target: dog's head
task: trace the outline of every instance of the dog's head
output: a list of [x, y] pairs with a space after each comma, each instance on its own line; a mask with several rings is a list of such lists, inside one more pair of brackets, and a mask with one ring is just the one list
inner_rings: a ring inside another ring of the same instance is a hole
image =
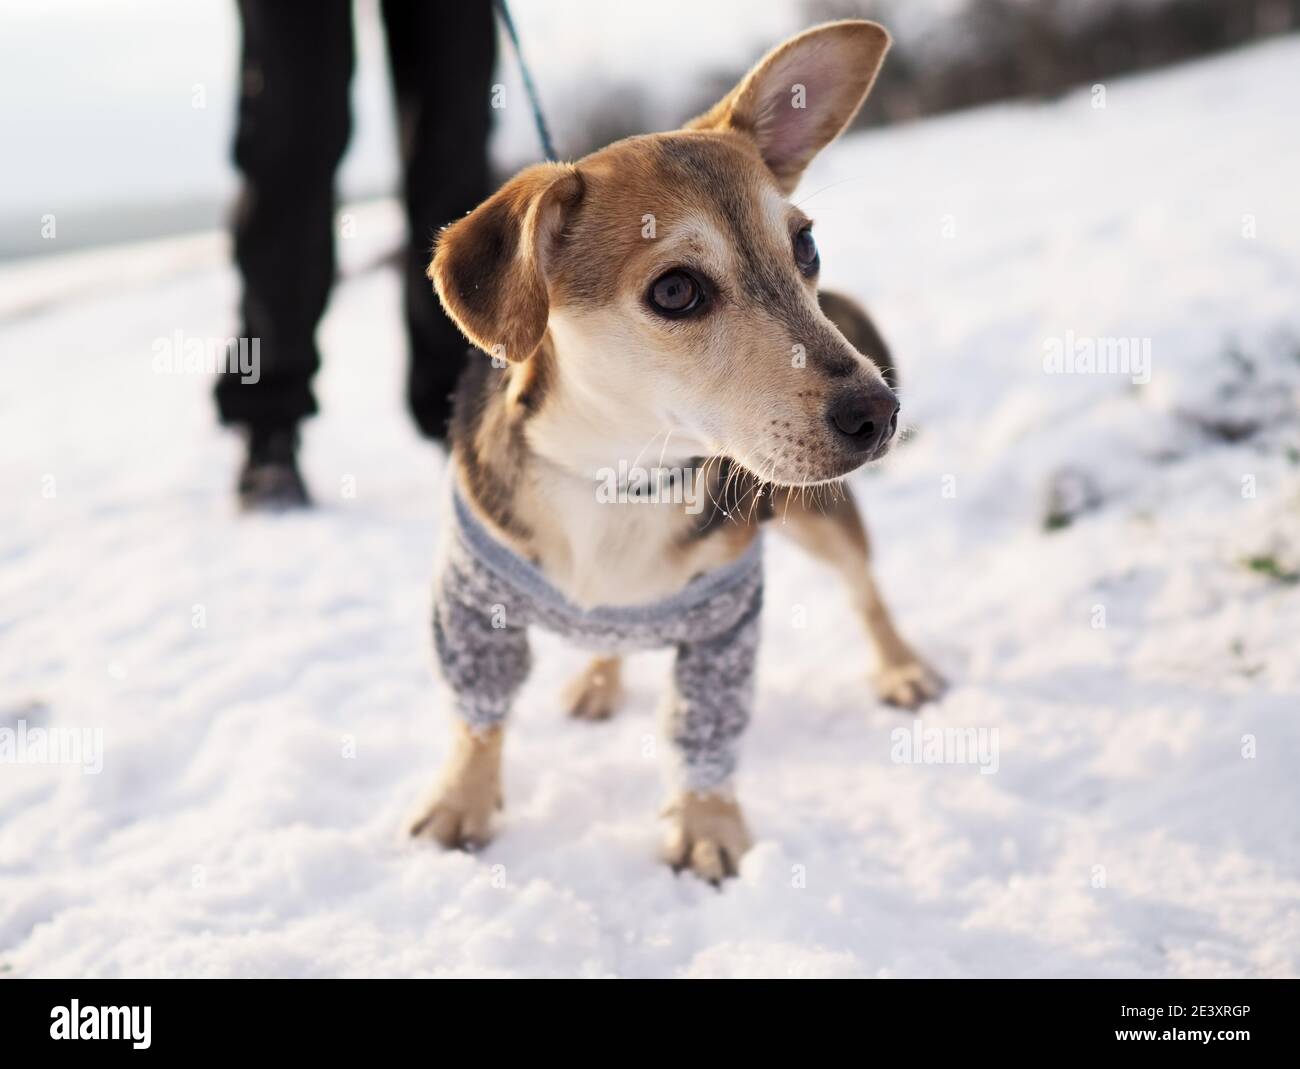
[[659, 434], [671, 440], [674, 455], [725, 455], [772, 483], [809, 484], [837, 478], [884, 453], [896, 428], [897, 402], [869, 355], [857, 353], [819, 309], [817, 298], [819, 259], [810, 219], [788, 199], [810, 159], [848, 126], [867, 94], [889, 45], [888, 34], [874, 22], [844, 21], [812, 28], [772, 50], [721, 102], [679, 131], [626, 139], [571, 164], [544, 164], [527, 169], [442, 235], [429, 273], [449, 314], [477, 347], [517, 363], [531, 359], [550, 330], [557, 359], [551, 372], [587, 411], [603, 406], [603, 423], [618, 440], [609, 447], [637, 451]]

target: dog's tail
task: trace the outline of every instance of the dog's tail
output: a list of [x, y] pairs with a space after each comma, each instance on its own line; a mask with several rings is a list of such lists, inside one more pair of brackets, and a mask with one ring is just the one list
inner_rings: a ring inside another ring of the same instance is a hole
[[853, 299], [831, 291], [821, 291], [818, 295], [819, 304], [823, 312], [858, 351], [872, 360], [880, 370], [887, 384], [893, 389], [898, 388], [898, 378], [894, 361], [887, 345], [866, 311]]

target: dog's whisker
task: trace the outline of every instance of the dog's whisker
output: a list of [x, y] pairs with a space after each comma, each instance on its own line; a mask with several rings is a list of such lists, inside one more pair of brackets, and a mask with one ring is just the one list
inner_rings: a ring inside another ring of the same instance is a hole
[[831, 183], [816, 190], [806, 196], [795, 204], [801, 207], [814, 197], [829, 190], [848, 183], [864, 181], [868, 180], [872, 176], [866, 175], [847, 178]]
[[[768, 480], [764, 475], [755, 473], [754, 482], [749, 491], [753, 496], [745, 521], [747, 525], [752, 521], [753, 515], [760, 503], [762, 498], [768, 487]], [[760, 467], [767, 467], [766, 464]]]
[[711, 477], [710, 470], [716, 471], [720, 467], [722, 458], [719, 453], [705, 459], [702, 476], [714, 512], [720, 511], [721, 507], [713, 492], [713, 488], [710, 482]]
[[667, 447], [671, 434], [671, 428], [669, 428], [665, 435], [663, 448], [661, 450], [658, 465], [659, 470], [663, 470], [663, 464], [666, 453]]
[[[639, 466], [640, 460], [646, 449], [650, 447], [655, 439], [659, 437], [660, 432], [656, 431], [646, 443], [641, 447], [631, 465], [631, 468], [635, 469]], [[665, 448], [667, 441], [667, 437], [671, 432], [671, 428], [667, 428], [663, 433], [665, 434]]]

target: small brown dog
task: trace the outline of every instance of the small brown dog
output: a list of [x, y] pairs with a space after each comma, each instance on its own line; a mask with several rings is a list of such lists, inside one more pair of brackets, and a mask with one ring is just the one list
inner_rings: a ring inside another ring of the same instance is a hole
[[[675, 132], [628, 138], [575, 162], [531, 166], [441, 236], [429, 274], [447, 311], [475, 345], [490, 355], [469, 369], [457, 392], [452, 466], [463, 530], [446, 537], [467, 550], [443, 570], [435, 631], [443, 666], [463, 708], [453, 752], [435, 797], [411, 830], [451, 846], [482, 843], [499, 800], [504, 714], [528, 664], [524, 625], [554, 617], [484, 600], [524, 588], [492, 585], [534, 570], [529, 582], [575, 614], [612, 614], [673, 600], [748, 559], [762, 518], [777, 516], [782, 530], [842, 575], [878, 656], [877, 687], [884, 701], [911, 708], [939, 694], [943, 683], [898, 634], [871, 576], [867, 534], [852, 499], [837, 480], [886, 453], [898, 422], [891, 367], [875, 328], [853, 301], [817, 291], [819, 259], [809, 218], [787, 199], [812, 157], [845, 130], [865, 99], [890, 42], [874, 22], [848, 21], [820, 25], [777, 46], [714, 108]], [[728, 781], [734, 759], [689, 755], [670, 808], [669, 860], [714, 880], [734, 871], [750, 839]], [[694, 676], [678, 670], [669, 734], [683, 750], [740, 730], [746, 714], [745, 657], [669, 636]], [[571, 685], [565, 701], [574, 716], [597, 719], [611, 715], [619, 698], [619, 659], [606, 651]], [[487, 566], [480, 583], [469, 559], [486, 540], [503, 547], [511, 568]], [[715, 725], [700, 719], [730, 685], [740, 694]], [[657, 461], [638, 491], [626, 485], [646, 453]], [[693, 480], [709, 507], [696, 509], [680, 491]]]

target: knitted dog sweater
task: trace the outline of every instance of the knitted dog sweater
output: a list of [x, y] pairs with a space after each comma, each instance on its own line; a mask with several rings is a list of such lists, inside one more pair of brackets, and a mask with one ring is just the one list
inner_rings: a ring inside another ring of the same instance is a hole
[[450, 528], [443, 546], [436, 584], [433, 627], [436, 652], [442, 673], [454, 695], [455, 711], [471, 729], [479, 731], [502, 724], [531, 666], [527, 630], [532, 624], [568, 638], [581, 647], [606, 654], [669, 647], [675, 650], [672, 686], [665, 708], [664, 721], [676, 787], [700, 792], [726, 787], [736, 767], [738, 742], [750, 716], [763, 582], [760, 538], [756, 538], [739, 559], [692, 579], [681, 592], [647, 605], [581, 608], [572, 604], [532, 563], [501, 542], [472, 513], [458, 488], [453, 485]]

